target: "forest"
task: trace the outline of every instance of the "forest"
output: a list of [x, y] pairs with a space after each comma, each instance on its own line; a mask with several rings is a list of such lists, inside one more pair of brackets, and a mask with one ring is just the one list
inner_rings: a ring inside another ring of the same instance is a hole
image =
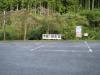
[[[100, 0], [0, 0], [0, 40], [41, 40], [42, 38], [42, 34], [62, 34], [63, 41], [64, 40], [74, 40], [78, 39], [85, 40], [100, 40]], [[80, 25], [82, 26], [82, 32], [84, 33], [88, 33], [89, 35], [88, 37], [76, 38], [75, 31], [76, 26], [77, 26]]]

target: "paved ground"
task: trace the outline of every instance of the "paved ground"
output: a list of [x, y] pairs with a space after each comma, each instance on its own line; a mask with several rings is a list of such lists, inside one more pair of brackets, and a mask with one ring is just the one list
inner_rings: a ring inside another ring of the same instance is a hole
[[100, 75], [100, 41], [91, 41], [93, 42], [81, 41], [65, 41], [61, 42], [0, 42], [0, 75]]

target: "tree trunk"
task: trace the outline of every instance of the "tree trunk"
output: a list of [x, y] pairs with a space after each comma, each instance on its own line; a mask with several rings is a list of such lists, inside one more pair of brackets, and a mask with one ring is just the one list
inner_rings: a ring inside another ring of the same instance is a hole
[[27, 32], [27, 26], [25, 22], [24, 31], [24, 40], [26, 40]]
[[18, 10], [18, 2], [17, 4], [17, 12]]
[[10, 9], [12, 12], [13, 8], [12, 3], [10, 6]]
[[28, 11], [26, 10], [25, 14], [25, 18], [23, 22], [24, 22], [24, 40], [26, 40], [27, 34], [27, 23], [26, 25], [27, 21], [26, 23], [27, 19], [28, 15], [27, 17], [28, 13]]
[[90, 10], [91, 9], [90, 6], [90, 0], [88, 0], [88, 9]]
[[41, 7], [42, 9], [41, 0], [40, 3], [39, 13], [41, 16]]
[[47, 10], [48, 12], [47, 13], [49, 17], [49, 1], [47, 5]]
[[6, 13], [4, 9], [4, 17], [3, 28], [3, 39], [6, 40], [6, 32], [5, 28], [6, 22], [5, 17]]
[[37, 7], [36, 0], [35, 0], [35, 17], [37, 12], [36, 11], [37, 11]]
[[97, 5], [98, 3], [97, 8], [99, 8], [100, 1], [98, 0], [97, 1]]
[[92, 11], [94, 8], [94, 0], [92, 0]]

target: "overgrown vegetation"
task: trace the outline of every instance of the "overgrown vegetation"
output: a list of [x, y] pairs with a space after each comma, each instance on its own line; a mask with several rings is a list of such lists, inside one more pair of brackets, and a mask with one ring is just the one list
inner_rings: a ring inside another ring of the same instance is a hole
[[[100, 40], [100, 8], [99, 10], [100, 5], [100, 1], [98, 0], [1, 0], [0, 3], [0, 11], [1, 9], [0, 16], [0, 40], [3, 40], [5, 35], [5, 39], [8, 40], [41, 40], [42, 38], [42, 34], [62, 34], [62, 38], [65, 40], [73, 40], [77, 39], [75, 33], [75, 29], [77, 25], [81, 25], [83, 29], [83, 33], [89, 33], [89, 35], [88, 37], [84, 37], [84, 36], [80, 39], [98, 40]], [[5, 34], [4, 33], [5, 31]]]

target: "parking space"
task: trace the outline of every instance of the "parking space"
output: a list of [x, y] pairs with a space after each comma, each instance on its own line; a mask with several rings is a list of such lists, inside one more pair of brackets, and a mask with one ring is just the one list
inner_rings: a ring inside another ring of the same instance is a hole
[[100, 42], [98, 41], [64, 41], [52, 42], [48, 41], [32, 42], [27, 41], [25, 42], [0, 42], [0, 75], [99, 75], [100, 73]]

